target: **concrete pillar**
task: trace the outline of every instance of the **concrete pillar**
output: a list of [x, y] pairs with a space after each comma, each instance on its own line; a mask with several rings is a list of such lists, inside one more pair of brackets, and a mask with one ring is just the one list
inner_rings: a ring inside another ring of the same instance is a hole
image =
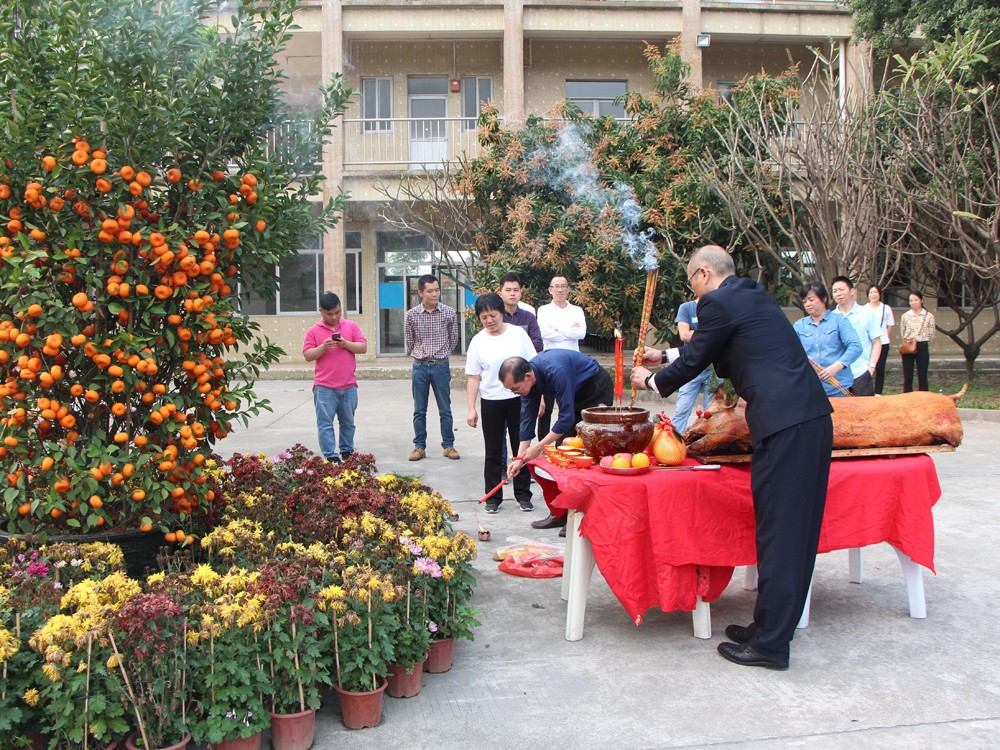
[[523, 0], [504, 0], [503, 74], [503, 86], [504, 98], [503, 115], [507, 118], [516, 117], [523, 114], [525, 109], [524, 78]]
[[682, 11], [681, 38], [681, 47], [680, 52], [682, 59], [691, 67], [687, 82], [693, 94], [704, 88], [702, 61], [703, 48], [697, 46], [697, 36], [702, 33], [701, 24], [701, 0], [684, 0]]
[[[322, 11], [322, 78], [324, 83], [329, 82], [335, 73], [345, 73], [342, 0], [324, 0]], [[324, 291], [335, 291], [343, 300], [345, 296], [345, 223], [343, 219], [325, 235], [323, 249]], [[323, 151], [323, 168], [326, 178], [324, 200], [332, 199], [343, 186], [344, 174], [344, 127], [338, 126]]]

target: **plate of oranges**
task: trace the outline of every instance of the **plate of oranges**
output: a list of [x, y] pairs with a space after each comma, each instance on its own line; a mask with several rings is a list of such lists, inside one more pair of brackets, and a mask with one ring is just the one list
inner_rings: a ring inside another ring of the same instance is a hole
[[619, 453], [612, 456], [606, 456], [602, 458], [598, 465], [601, 471], [608, 474], [623, 476], [640, 475], [650, 471], [651, 465], [650, 457], [644, 453]]

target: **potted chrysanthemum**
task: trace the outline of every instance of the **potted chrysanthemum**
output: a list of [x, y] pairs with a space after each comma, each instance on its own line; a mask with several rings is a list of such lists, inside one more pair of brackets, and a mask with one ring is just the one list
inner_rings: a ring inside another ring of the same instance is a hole
[[340, 697], [343, 724], [354, 729], [375, 726], [381, 721], [382, 703], [389, 663], [394, 659], [394, 635], [400, 627], [393, 604], [403, 596], [403, 590], [390, 573], [378, 570], [368, 560], [350, 561], [339, 574], [339, 582], [323, 589], [320, 594], [322, 602], [332, 611], [331, 624], [333, 633], [335, 688]]
[[257, 576], [247, 583], [247, 595], [260, 603], [260, 649], [264, 672], [273, 687], [270, 703], [272, 744], [276, 750], [292, 747], [309, 747], [312, 743], [315, 713], [321, 704], [321, 686], [329, 684], [329, 654], [321, 647], [329, 628], [327, 616], [318, 606], [318, 593], [324, 579], [326, 559], [318, 545], [307, 548], [294, 543], [276, 547], [276, 558], [261, 565]]
[[190, 723], [192, 737], [195, 742], [223, 750], [259, 750], [262, 732], [270, 726], [270, 716], [266, 702], [274, 689], [265, 671], [259, 630], [263, 624], [264, 596], [248, 594], [247, 587], [258, 576], [255, 571], [235, 567], [222, 576], [207, 565], [201, 565], [191, 575], [192, 585], [201, 597], [196, 609], [197, 621], [191, 629], [190, 677], [196, 688], [194, 717]]

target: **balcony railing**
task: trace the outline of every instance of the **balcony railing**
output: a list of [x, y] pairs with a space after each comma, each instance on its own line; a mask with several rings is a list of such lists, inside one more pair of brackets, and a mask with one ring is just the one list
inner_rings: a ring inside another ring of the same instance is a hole
[[369, 168], [393, 167], [418, 170], [439, 168], [463, 155], [472, 157], [479, 153], [475, 118], [437, 118], [344, 119], [343, 123], [345, 143], [344, 166], [351, 171]]

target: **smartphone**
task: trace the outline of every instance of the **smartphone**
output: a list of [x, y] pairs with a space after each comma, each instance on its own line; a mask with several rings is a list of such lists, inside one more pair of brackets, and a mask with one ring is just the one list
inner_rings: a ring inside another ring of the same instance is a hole
[[342, 334], [339, 332], [335, 332], [331, 334], [331, 339], [334, 340], [339, 340], [342, 338]]

